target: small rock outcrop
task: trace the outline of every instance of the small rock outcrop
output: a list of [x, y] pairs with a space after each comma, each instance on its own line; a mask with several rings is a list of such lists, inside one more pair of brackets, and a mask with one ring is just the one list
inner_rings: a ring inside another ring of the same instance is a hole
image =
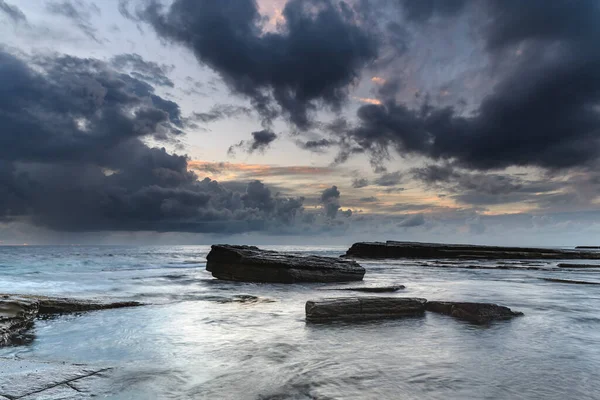
[[359, 320], [378, 319], [399, 318], [409, 316], [422, 315], [425, 310], [426, 299], [417, 298], [374, 297], [350, 297], [346, 298], [333, 298], [310, 301], [307, 302], [305, 307], [306, 315], [306, 320], [310, 322], [349, 321]]
[[451, 244], [386, 241], [388, 242], [361, 242], [353, 244], [344, 257], [372, 259], [399, 258], [424, 259], [483, 259], [487, 260], [502, 259], [600, 259], [600, 252], [596, 251], [569, 250], [555, 249], [509, 247]]
[[35, 319], [39, 316], [51, 314], [69, 313], [118, 308], [139, 306], [143, 303], [135, 302], [100, 302], [96, 301], [27, 295], [5, 295], [0, 294], [0, 346], [7, 345], [13, 343], [15, 339], [32, 327]]
[[510, 308], [489, 303], [456, 302], [431, 301], [426, 303], [425, 307], [427, 311], [448, 315], [463, 320], [480, 324], [487, 323], [496, 320], [504, 320], [523, 315], [521, 312], [513, 312]]
[[370, 293], [378, 293], [395, 292], [402, 289], [406, 289], [404, 285], [375, 286], [370, 286], [366, 285], [364, 286], [340, 287], [326, 287], [321, 289], [327, 290], [331, 290], [352, 291]]
[[591, 268], [600, 268], [600, 264], [585, 264], [565, 263], [561, 263], [557, 264], [557, 267], [562, 268], [578, 269]]
[[366, 270], [356, 262], [337, 258], [316, 256], [307, 256], [259, 249], [255, 246], [213, 245], [207, 257], [206, 269], [216, 278], [224, 280], [252, 282], [279, 283], [314, 282], [337, 282], [358, 281], [362, 280]]

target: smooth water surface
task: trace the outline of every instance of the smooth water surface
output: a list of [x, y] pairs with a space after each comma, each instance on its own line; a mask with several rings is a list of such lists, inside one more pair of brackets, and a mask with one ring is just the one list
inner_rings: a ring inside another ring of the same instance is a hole
[[[564, 284], [544, 281], [540, 277], [600, 281], [600, 270], [554, 270], [555, 263], [538, 263], [549, 270], [459, 269], [438, 261], [370, 261], [361, 263], [367, 270], [365, 284], [406, 284], [406, 289], [391, 295], [432, 299], [494, 302], [524, 312], [526, 316], [485, 326], [473, 325], [428, 312], [424, 317], [348, 324], [307, 324], [304, 320], [304, 302], [320, 297], [351, 296], [352, 292], [329, 291], [324, 284], [273, 285], [216, 281], [204, 268], [208, 246], [104, 247], [0, 247], [0, 292], [137, 300], [150, 304], [144, 307], [93, 312], [36, 321], [31, 344], [0, 349], [0, 357], [18, 357], [116, 367], [110, 377], [110, 399], [578, 399], [600, 399], [600, 286]], [[345, 248], [262, 246], [271, 249], [335, 256], [345, 253]]]

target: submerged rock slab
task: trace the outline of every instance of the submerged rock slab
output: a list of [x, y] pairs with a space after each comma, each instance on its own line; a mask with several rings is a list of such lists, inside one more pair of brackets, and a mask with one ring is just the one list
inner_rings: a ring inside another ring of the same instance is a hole
[[16, 297], [6, 297], [0, 296], [0, 347], [12, 343], [13, 340], [30, 328], [33, 324], [34, 319], [37, 315], [39, 306], [36, 301], [28, 299]]
[[328, 290], [332, 290], [353, 291], [371, 293], [378, 293], [395, 292], [402, 289], [406, 289], [404, 285], [399, 285], [377, 286], [369, 286], [365, 285], [365, 286], [341, 287], [327, 287], [321, 289]]
[[350, 249], [346, 252], [345, 257], [350, 257], [372, 259], [399, 258], [428, 259], [548, 259], [600, 259], [600, 252], [575, 250], [509, 247], [451, 244], [422, 243], [418, 242], [404, 242], [388, 241], [384, 242], [361, 242], [353, 244]]
[[485, 323], [497, 320], [504, 320], [523, 315], [524, 313], [512, 311], [510, 308], [489, 303], [456, 302], [431, 301], [426, 303], [425, 307], [427, 311], [448, 315], [460, 319], [475, 323]]
[[74, 399], [89, 398], [84, 393], [87, 386], [94, 395], [100, 394], [100, 385], [96, 379], [108, 372], [111, 368], [97, 368], [81, 365], [62, 363], [55, 363], [21, 359], [0, 358], [0, 398], [29, 400], [34, 399]]
[[315, 282], [335, 282], [358, 281], [362, 280], [366, 270], [355, 262], [331, 257], [307, 256], [259, 249], [254, 246], [213, 245], [207, 257], [207, 264], [206, 268], [215, 278], [234, 281], [277, 283]]
[[425, 310], [426, 299], [416, 298], [374, 297], [348, 297], [346, 298], [332, 298], [310, 301], [307, 302], [305, 307], [306, 315], [306, 320], [310, 322], [324, 322], [340, 320], [361, 320], [376, 319], [399, 318], [409, 316], [422, 315]]

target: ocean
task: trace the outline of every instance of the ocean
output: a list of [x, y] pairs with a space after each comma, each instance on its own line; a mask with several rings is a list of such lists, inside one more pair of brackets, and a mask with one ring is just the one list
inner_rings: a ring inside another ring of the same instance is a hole
[[[556, 261], [512, 262], [517, 269], [464, 269], [436, 261], [389, 260], [385, 261], [359, 261], [366, 269], [365, 284], [404, 284], [406, 289], [387, 295], [442, 300], [494, 302], [524, 312], [525, 316], [484, 326], [465, 323], [447, 316], [428, 313], [423, 317], [353, 323], [307, 324], [304, 319], [304, 305], [307, 300], [354, 294], [327, 290], [326, 284], [258, 284], [217, 281], [204, 269], [208, 246], [165, 246], [143, 247], [109, 246], [0, 246], [0, 292], [70, 297], [136, 300], [147, 306], [66, 315], [37, 321], [25, 345], [0, 348], [0, 361], [12, 358], [74, 363], [113, 368], [97, 398], [126, 399], [480, 399], [600, 399], [600, 286], [548, 282], [540, 278], [557, 278], [600, 282], [597, 270], [551, 270]], [[338, 257], [346, 247], [260, 246], [270, 249]], [[509, 261], [480, 262], [468, 264], [507, 265]], [[543, 270], [526, 269], [533, 264]]]

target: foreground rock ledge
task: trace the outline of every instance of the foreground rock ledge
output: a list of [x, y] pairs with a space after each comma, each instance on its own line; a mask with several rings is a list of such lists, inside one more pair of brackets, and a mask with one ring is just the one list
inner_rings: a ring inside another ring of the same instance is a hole
[[397, 318], [409, 316], [422, 315], [425, 310], [426, 299], [418, 298], [374, 297], [349, 297], [345, 298], [330, 298], [307, 302], [305, 307], [306, 313], [306, 320], [310, 322], [326, 322], [340, 320], [359, 320], [378, 319]]
[[475, 323], [484, 324], [496, 320], [504, 320], [523, 315], [521, 312], [513, 312], [510, 308], [489, 303], [457, 302], [448, 302], [432, 301], [426, 303], [426, 310], [432, 312], [444, 314], [460, 319]]
[[278, 283], [315, 282], [337, 282], [358, 281], [362, 280], [366, 270], [356, 262], [337, 258], [316, 256], [308, 256], [264, 250], [254, 246], [213, 245], [207, 257], [207, 264], [206, 268], [215, 278], [234, 281]]
[[570, 260], [575, 259], [600, 259], [600, 252], [592, 251], [552, 249], [509, 247], [449, 244], [386, 241], [388, 242], [361, 242], [353, 244], [350, 249], [346, 252], [345, 257], [350, 257], [370, 259], [401, 258], [426, 259], [558, 259]]
[[0, 294], [0, 346], [11, 344], [17, 338], [33, 326], [35, 317], [52, 314], [69, 313], [108, 309], [139, 306], [143, 304], [138, 302], [109, 302], [39, 296], [27, 295], [14, 295]]

